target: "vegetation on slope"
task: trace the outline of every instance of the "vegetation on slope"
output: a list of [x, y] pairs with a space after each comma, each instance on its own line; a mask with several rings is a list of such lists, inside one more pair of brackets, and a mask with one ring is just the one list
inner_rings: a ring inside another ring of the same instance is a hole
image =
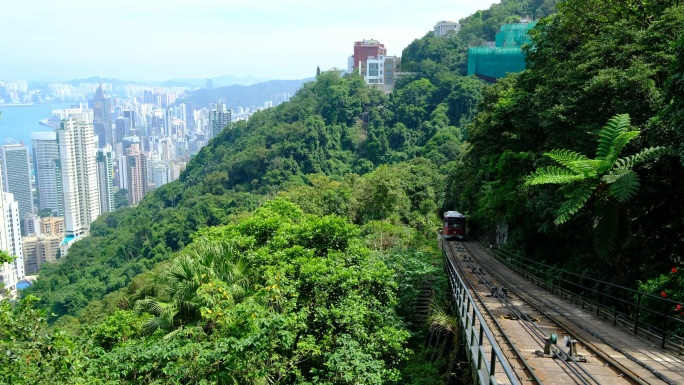
[[[464, 19], [462, 34], [438, 39], [430, 33], [412, 43], [403, 54], [405, 65], [419, 74], [402, 80], [389, 97], [366, 87], [358, 76], [323, 71], [285, 104], [261, 112], [223, 132], [199, 153], [179, 180], [147, 195], [141, 204], [105, 215], [93, 224], [93, 236], [76, 243], [62, 263], [45, 267], [23, 304], [12, 309], [5, 301], [1, 311], [2, 338], [16, 344], [1, 366], [23, 371], [26, 379], [101, 378], [101, 382], [188, 382], [213, 381], [260, 382], [279, 378], [286, 383], [375, 383], [432, 378], [439, 368], [406, 350], [417, 345], [405, 333], [421, 329], [415, 310], [418, 283], [436, 273], [420, 250], [436, 225], [436, 211], [455, 208], [469, 214], [471, 234], [492, 239], [499, 233], [508, 235], [508, 247], [535, 259], [635, 287], [640, 279], [645, 290], [679, 300], [683, 291], [676, 266], [681, 264], [684, 177], [681, 156], [668, 154], [630, 168], [640, 183], [619, 206], [619, 242], [600, 259], [588, 241], [601, 217], [601, 194], [590, 195], [563, 224], [553, 224], [559, 209], [578, 185], [567, 183], [568, 190], [524, 184], [535, 169], [552, 165], [545, 154], [562, 147], [583, 160], [594, 158], [601, 130], [613, 116], [627, 114], [642, 133], [619, 147], [628, 156], [660, 145], [681, 154], [684, 6], [666, 0], [611, 2], [584, 0], [559, 3], [559, 12], [541, 20], [533, 32], [534, 45], [528, 51], [529, 69], [488, 86], [476, 78], [464, 77], [467, 45], [490, 39], [499, 25], [522, 16], [547, 16], [555, 1], [507, 1]], [[251, 284], [243, 285], [223, 273], [214, 273], [199, 256], [230, 244], [229, 255], [248, 262], [240, 271]], [[41, 297], [39, 304], [60, 317], [55, 324], [70, 332], [49, 331], [31, 293]], [[187, 266], [208, 272], [207, 277], [175, 274], [193, 250], [204, 250]], [[14, 368], [29, 358], [50, 364]], [[383, 348], [368, 342], [369, 335], [388, 342]], [[369, 306], [378, 310], [379, 320], [361, 310]], [[344, 272], [355, 267], [361, 280]], [[334, 249], [317, 246], [341, 241]], [[324, 237], [336, 233], [336, 241]]]

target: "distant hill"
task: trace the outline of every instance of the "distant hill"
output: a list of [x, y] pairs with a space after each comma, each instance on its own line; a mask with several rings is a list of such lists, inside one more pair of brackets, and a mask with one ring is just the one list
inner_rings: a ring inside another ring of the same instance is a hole
[[97, 76], [92, 76], [92, 77], [80, 79], [75, 79], [65, 82], [68, 84], [75, 86], [81, 83], [98, 83], [102, 80], [102, 83], [110, 83], [114, 86], [122, 86], [128, 84], [149, 84], [145, 82], [132, 81], [110, 78], [101, 78]]
[[207, 79], [211, 79], [215, 88], [220, 87], [224, 87], [234, 85], [238, 85], [247, 86], [268, 81], [272, 79], [258, 78], [253, 76], [241, 77], [237, 77], [228, 75], [214, 78], [183, 78], [173, 79], [160, 83], [161, 86], [176, 86], [176, 85], [192, 87], [206, 88]]
[[275, 103], [282, 100], [282, 95], [286, 93], [293, 95], [306, 82], [314, 80], [314, 78], [294, 80], [273, 80], [248, 86], [238, 85], [234, 85], [216, 88], [210, 90], [205, 88], [187, 92], [185, 96], [177, 100], [177, 103], [192, 103], [198, 106], [207, 106], [212, 103], [222, 100], [226, 103], [227, 107], [234, 110], [241, 106], [261, 106], [267, 101], [271, 100]]
[[212, 79], [214, 87], [223, 87], [233, 85], [249, 86], [258, 83], [269, 81], [271, 79], [260, 78], [252, 76], [242, 77], [238, 77], [227, 75], [214, 78], [179, 78], [162, 81], [138, 81], [124, 80], [112, 78], [101, 78], [96, 76], [80, 79], [74, 79], [67, 82], [68, 84], [75, 85], [82, 83], [98, 83], [101, 79], [103, 83], [110, 83], [116, 86], [130, 84], [135, 84], [152, 85], [166, 87], [187, 87], [193, 89], [206, 87], [207, 79]]

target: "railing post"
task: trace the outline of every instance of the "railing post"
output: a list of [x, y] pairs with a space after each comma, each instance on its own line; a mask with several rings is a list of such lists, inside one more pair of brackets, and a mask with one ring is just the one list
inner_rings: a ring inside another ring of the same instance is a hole
[[664, 317], [663, 326], [663, 333], [661, 345], [661, 349], [665, 349], [666, 338], [668, 333], [667, 332], [668, 322], [669, 318], [667, 314], [668, 312], [669, 304], [666, 300], [664, 304], [663, 319]]
[[637, 335], [638, 329], [638, 323], [640, 311], [640, 306], [642, 297], [642, 293], [638, 293], [637, 300], [637, 306], [635, 315], [634, 326], [634, 334]]
[[490, 373], [489, 371], [490, 376], [494, 376], [495, 372], [496, 355], [494, 349], [492, 349], [490, 363]]

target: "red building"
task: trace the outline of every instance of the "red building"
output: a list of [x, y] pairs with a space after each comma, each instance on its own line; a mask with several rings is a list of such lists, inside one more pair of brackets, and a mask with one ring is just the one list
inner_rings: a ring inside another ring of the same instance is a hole
[[387, 51], [384, 45], [376, 40], [373, 39], [367, 40], [364, 39], [363, 41], [358, 41], [354, 43], [353, 65], [353, 69], [358, 68], [360, 62], [366, 62], [369, 57], [379, 57], [380, 55], [387, 56]]

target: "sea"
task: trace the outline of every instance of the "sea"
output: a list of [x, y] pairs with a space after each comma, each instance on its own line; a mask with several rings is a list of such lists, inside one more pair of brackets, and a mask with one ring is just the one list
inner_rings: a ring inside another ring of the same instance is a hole
[[13, 143], [19, 143], [23, 142], [26, 146], [31, 147], [31, 132], [39, 132], [52, 131], [52, 129], [39, 123], [42, 120], [50, 118], [53, 110], [60, 109], [70, 108], [72, 102], [64, 102], [62, 103], [43, 103], [28, 105], [0, 105], [0, 144]]

